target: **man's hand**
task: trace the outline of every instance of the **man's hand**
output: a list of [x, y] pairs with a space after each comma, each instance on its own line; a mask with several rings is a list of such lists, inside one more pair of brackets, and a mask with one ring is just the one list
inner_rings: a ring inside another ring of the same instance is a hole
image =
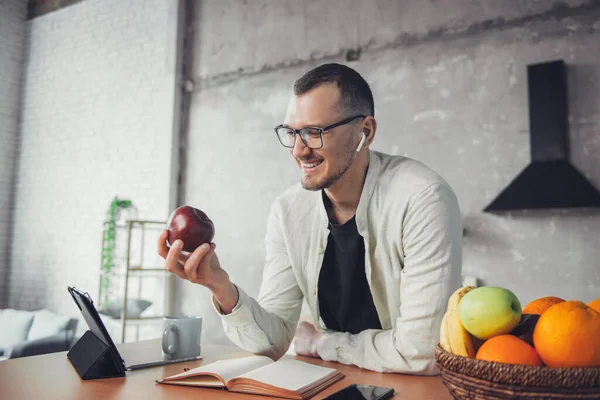
[[224, 313], [229, 314], [238, 302], [238, 295], [237, 290], [231, 282], [227, 273], [221, 267], [217, 256], [215, 252], [216, 245], [213, 243], [200, 245], [193, 253], [182, 252], [183, 242], [180, 240], [176, 240], [169, 249], [166, 244], [169, 232], [165, 229], [158, 239], [158, 254], [166, 260], [166, 270], [181, 278], [206, 287], [211, 290], [219, 303]]
[[316, 330], [316, 328], [310, 323], [306, 321], [302, 321], [298, 324], [293, 343], [295, 352], [299, 355], [308, 356], [317, 358], [321, 358], [318, 352], [318, 345], [320, 341], [324, 337], [324, 333]]

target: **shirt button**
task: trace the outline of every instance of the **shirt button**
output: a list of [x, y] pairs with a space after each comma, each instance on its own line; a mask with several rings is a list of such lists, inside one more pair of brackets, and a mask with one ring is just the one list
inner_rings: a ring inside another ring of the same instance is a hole
[[317, 291], [315, 290], [313, 290], [313, 295], [316, 295], [317, 293]]

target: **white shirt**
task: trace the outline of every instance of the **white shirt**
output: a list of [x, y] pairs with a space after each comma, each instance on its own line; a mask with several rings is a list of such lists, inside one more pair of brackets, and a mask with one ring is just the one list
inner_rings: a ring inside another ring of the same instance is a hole
[[278, 197], [272, 206], [267, 225], [266, 242], [266, 263], [258, 300], [248, 296], [240, 287], [238, 304], [229, 315], [223, 315], [215, 299], [213, 303], [221, 316], [226, 335], [237, 345], [251, 352], [276, 359], [282, 356], [291, 344], [302, 307], [302, 302], [305, 297], [316, 328], [325, 330], [326, 337], [317, 348], [321, 358], [376, 371], [433, 375], [439, 373], [433, 354], [449, 295], [461, 285], [462, 263], [462, 219], [455, 194], [442, 178], [420, 162], [407, 158], [370, 151], [369, 167], [356, 213], [356, 224], [365, 244], [365, 272], [382, 327], [381, 331], [370, 329], [357, 334], [326, 331], [321, 322], [318, 301], [318, 279], [328, 238], [328, 217], [319, 191], [306, 191], [298, 183]]

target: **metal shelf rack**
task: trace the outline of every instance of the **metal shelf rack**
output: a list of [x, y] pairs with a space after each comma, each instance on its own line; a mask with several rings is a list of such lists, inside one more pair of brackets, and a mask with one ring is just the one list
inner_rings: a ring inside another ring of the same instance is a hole
[[[135, 328], [135, 341], [139, 340], [139, 330], [142, 326], [160, 324], [164, 316], [170, 315], [172, 311], [172, 301], [173, 279], [171, 274], [155, 260], [146, 265], [147, 254], [151, 253], [157, 256], [155, 247], [149, 248], [147, 237], [149, 231], [155, 231], [157, 236], [166, 225], [165, 221], [141, 220], [133, 219], [116, 226], [116, 235], [121, 245], [115, 252], [122, 256], [115, 257], [115, 268], [110, 274], [110, 287], [108, 296], [121, 303], [121, 318], [113, 318], [101, 311], [102, 317], [108, 320], [112, 324], [119, 324], [120, 338], [114, 338], [122, 343], [126, 341], [126, 332], [128, 327]], [[146, 316], [128, 316], [128, 302], [134, 300], [141, 300], [150, 295], [153, 307], [157, 309], [155, 314]], [[158, 292], [155, 290], [150, 293], [145, 285], [146, 278], [153, 278], [161, 282], [163, 290]], [[99, 299], [103, 298], [103, 285], [99, 285]], [[154, 245], [154, 238], [149, 242]]]

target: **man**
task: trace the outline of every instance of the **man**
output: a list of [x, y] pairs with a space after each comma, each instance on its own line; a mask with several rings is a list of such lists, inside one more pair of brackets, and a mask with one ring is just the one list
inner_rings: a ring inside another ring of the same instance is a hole
[[[452, 291], [460, 286], [462, 255], [462, 221], [456, 197], [446, 182], [423, 164], [405, 157], [393, 156], [369, 150], [376, 133], [373, 98], [367, 82], [353, 69], [339, 64], [325, 64], [307, 73], [296, 82], [284, 123], [275, 129], [281, 144], [289, 149], [301, 172], [301, 183], [285, 191], [273, 204], [268, 221], [266, 237], [266, 263], [258, 301], [230, 281], [215, 253], [215, 244], [205, 244], [189, 255], [181, 255], [182, 243], [177, 240], [169, 250], [166, 245], [166, 230], [159, 239], [159, 254], [166, 259], [166, 269], [184, 279], [206, 286], [212, 291], [215, 308], [221, 314], [225, 331], [233, 342], [249, 351], [276, 359], [284, 354], [293, 340], [296, 353], [358, 366], [369, 370], [431, 375], [438, 373], [434, 358], [434, 350], [447, 301]], [[312, 314], [312, 322], [298, 322], [304, 298]]]

